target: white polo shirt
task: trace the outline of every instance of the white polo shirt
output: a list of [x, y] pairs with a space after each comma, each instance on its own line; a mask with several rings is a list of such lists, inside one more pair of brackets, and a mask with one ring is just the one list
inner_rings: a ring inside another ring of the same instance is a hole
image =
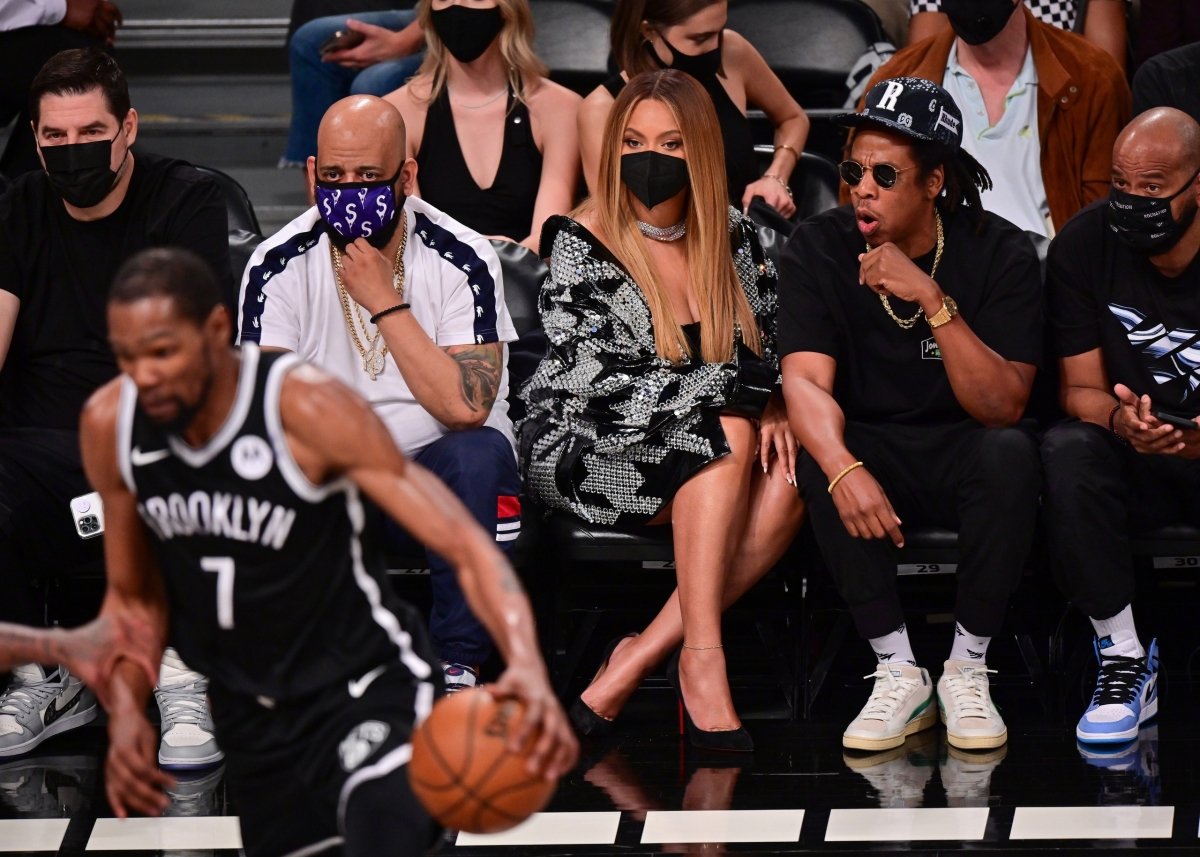
[[[389, 352], [383, 372], [372, 382], [352, 341], [334, 277], [329, 240], [314, 206], [257, 247], [243, 276], [239, 301], [239, 340], [290, 350], [345, 382], [372, 405], [404, 453], [412, 456], [450, 431], [417, 402]], [[405, 202], [409, 233], [403, 258], [405, 272], [404, 301], [411, 304], [413, 317], [439, 347], [517, 340], [517, 334], [505, 305], [500, 263], [490, 241], [412, 195]], [[512, 425], [508, 415], [507, 346], [497, 398], [485, 424], [499, 430], [513, 443]]]
[[992, 178], [993, 188], [982, 193], [983, 207], [1026, 230], [1052, 238], [1049, 216], [1049, 207], [1041, 171], [1039, 131], [1037, 109], [1038, 80], [1031, 49], [1027, 49], [1023, 65], [1006, 97], [1004, 113], [995, 127], [990, 125], [985, 103], [976, 81], [958, 62], [956, 39], [948, 57], [943, 86], [959, 106], [964, 120], [963, 147], [985, 167]]

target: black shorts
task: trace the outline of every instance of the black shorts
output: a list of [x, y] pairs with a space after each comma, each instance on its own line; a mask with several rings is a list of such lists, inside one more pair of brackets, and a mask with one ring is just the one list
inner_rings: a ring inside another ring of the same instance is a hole
[[413, 725], [423, 719], [442, 690], [441, 674], [436, 668], [427, 681], [418, 682], [398, 663], [382, 665], [306, 699], [281, 703], [226, 693], [212, 686], [210, 696], [218, 741], [226, 755], [226, 783], [241, 825], [244, 853], [249, 857], [283, 857], [291, 855], [421, 854], [437, 831], [409, 789], [407, 775]]

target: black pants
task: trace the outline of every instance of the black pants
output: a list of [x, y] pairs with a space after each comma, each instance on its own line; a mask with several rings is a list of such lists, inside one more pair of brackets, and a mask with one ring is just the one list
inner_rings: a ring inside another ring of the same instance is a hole
[[40, 169], [40, 163], [37, 158], [28, 110], [29, 91], [34, 78], [48, 59], [60, 51], [99, 45], [97, 41], [82, 33], [62, 26], [35, 26], [0, 32], [0, 112], [0, 128], [17, 118], [6, 149], [0, 159], [0, 172], [12, 178], [28, 171]]
[[[959, 536], [958, 590], [955, 617], [970, 633], [991, 637], [1000, 631], [1009, 598], [1018, 584], [1034, 536], [1040, 480], [1037, 446], [1032, 434], [1021, 428], [987, 429], [972, 421], [950, 425], [926, 426], [847, 423], [845, 444], [881, 485], [906, 529], [920, 524], [957, 528]], [[897, 550], [889, 539], [866, 539], [850, 537], [827, 490], [828, 478], [809, 454], [803, 453], [796, 473], [821, 552], [863, 638], [875, 638], [896, 630], [904, 621], [896, 586]]]
[[1129, 533], [1169, 524], [1185, 523], [1200, 524], [1200, 461], [1188, 461], [1172, 457], [1140, 454], [1098, 425], [1077, 421], [1060, 424], [1047, 432], [1040, 447], [1045, 475], [1044, 515], [1057, 580], [1065, 595], [1084, 613], [1095, 620], [1109, 618], [1132, 602], [1135, 588]]
[[43, 615], [35, 584], [40, 579], [67, 571], [87, 561], [100, 559], [102, 539], [81, 540], [75, 533], [69, 502], [73, 497], [91, 492], [82, 470], [78, 432], [39, 429], [2, 429], [0, 433], [0, 592], [0, 621], [42, 625]]
[[359, 685], [357, 692], [341, 681], [310, 697], [265, 708], [261, 703], [210, 684], [210, 699], [218, 741], [226, 755], [226, 784], [238, 812], [246, 857], [281, 857], [337, 853], [347, 857], [419, 857], [441, 831], [411, 791], [408, 774], [412, 732], [441, 693], [442, 679], [424, 629], [406, 624], [419, 657], [435, 665], [430, 681], [417, 681], [397, 664], [391, 664], [379, 675], [372, 669], [350, 681]]

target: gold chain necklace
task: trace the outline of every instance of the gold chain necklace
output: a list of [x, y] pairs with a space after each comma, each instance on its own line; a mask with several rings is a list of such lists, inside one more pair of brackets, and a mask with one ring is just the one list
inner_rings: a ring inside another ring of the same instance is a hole
[[[888, 296], [880, 293], [879, 297], [882, 304], [889, 317], [901, 328], [907, 330], [911, 329], [924, 314], [924, 310], [920, 308], [912, 318], [903, 319], [897, 316], [890, 304]], [[942, 256], [944, 245], [944, 239], [943, 226], [940, 214], [935, 207], [936, 235], [936, 252], [930, 275], [931, 279], [935, 277]], [[867, 253], [872, 249], [868, 243]]]
[[[363, 369], [373, 382], [385, 370], [387, 351], [386, 343], [381, 344], [382, 334], [377, 326], [373, 336], [368, 334], [367, 323], [362, 314], [362, 307], [351, 300], [343, 284], [341, 254], [331, 241], [330, 247], [336, 283], [347, 327], [351, 338], [362, 359]], [[398, 296], [403, 299], [405, 272], [403, 256], [407, 242], [406, 211], [401, 216], [401, 238], [393, 263], [393, 286]], [[358, 329], [361, 325], [362, 332], [361, 340]]]

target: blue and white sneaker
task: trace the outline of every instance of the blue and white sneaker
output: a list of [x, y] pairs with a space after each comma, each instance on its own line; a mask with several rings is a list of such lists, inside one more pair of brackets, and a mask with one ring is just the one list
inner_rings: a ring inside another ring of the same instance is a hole
[[1111, 651], [1114, 647], [1110, 636], [1093, 642], [1100, 667], [1095, 691], [1089, 706], [1079, 721], [1076, 732], [1077, 740], [1086, 743], [1117, 743], [1130, 741], [1138, 736], [1139, 726], [1157, 713], [1157, 677], [1159, 665], [1157, 641], [1152, 641], [1146, 654], [1139, 658], [1118, 655]]

